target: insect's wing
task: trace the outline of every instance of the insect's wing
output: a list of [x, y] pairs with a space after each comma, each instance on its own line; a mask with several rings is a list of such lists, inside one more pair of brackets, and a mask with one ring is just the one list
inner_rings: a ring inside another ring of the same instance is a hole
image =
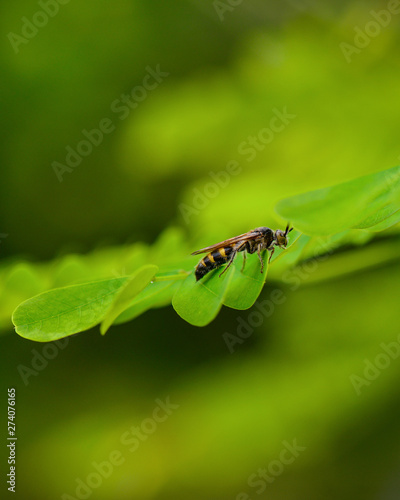
[[208, 247], [203, 248], [192, 253], [191, 255], [196, 255], [202, 253], [211, 252], [220, 248], [226, 247], [236, 243], [240, 241], [247, 241], [253, 239], [254, 239], [256, 235], [258, 234], [251, 231], [235, 237], [231, 238], [210, 246]]

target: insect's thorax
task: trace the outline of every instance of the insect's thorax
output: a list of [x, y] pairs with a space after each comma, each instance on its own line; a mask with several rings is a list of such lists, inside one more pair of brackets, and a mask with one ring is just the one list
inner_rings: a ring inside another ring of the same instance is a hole
[[261, 249], [270, 249], [274, 241], [274, 233], [272, 230], [268, 229], [264, 234], [254, 240], [254, 244], [256, 247], [261, 246]]
[[263, 238], [258, 238], [256, 239], [247, 241], [239, 251], [246, 251], [251, 254], [255, 252], [258, 248], [260, 244], [263, 246]]

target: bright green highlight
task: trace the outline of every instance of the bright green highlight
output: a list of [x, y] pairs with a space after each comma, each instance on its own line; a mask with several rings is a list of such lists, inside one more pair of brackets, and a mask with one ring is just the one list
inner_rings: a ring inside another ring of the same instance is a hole
[[[276, 211], [282, 218], [289, 220], [299, 230], [309, 235], [325, 235], [337, 233], [350, 228], [367, 228], [371, 230], [381, 230], [390, 227], [383, 221], [387, 221], [390, 226], [395, 224], [400, 221], [400, 166], [365, 176], [343, 183], [291, 197], [277, 202]], [[373, 229], [376, 225], [379, 229]]]

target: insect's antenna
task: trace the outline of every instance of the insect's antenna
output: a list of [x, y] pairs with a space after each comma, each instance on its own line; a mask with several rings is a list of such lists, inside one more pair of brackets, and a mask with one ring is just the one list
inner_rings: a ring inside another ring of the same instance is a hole
[[284, 235], [285, 235], [286, 238], [287, 234], [293, 230], [293, 227], [289, 229], [290, 225], [290, 223], [288, 223], [286, 227]]

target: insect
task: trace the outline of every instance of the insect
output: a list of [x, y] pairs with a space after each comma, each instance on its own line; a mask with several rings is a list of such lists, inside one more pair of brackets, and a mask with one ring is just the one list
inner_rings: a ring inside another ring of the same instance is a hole
[[208, 253], [196, 266], [195, 272], [196, 282], [212, 270], [218, 268], [224, 264], [228, 263], [224, 270], [219, 275], [219, 277], [226, 272], [233, 262], [238, 252], [243, 252], [243, 261], [242, 272], [246, 262], [246, 253], [252, 254], [257, 252], [259, 258], [261, 263], [261, 273], [263, 273], [264, 263], [260, 253], [264, 250], [271, 251], [268, 262], [270, 262], [272, 256], [275, 250], [275, 246], [285, 249], [288, 243], [287, 235], [294, 228], [289, 228], [289, 223], [284, 231], [279, 229], [275, 231], [267, 227], [259, 227], [248, 232], [213, 245], [203, 248], [192, 253], [194, 255]]

